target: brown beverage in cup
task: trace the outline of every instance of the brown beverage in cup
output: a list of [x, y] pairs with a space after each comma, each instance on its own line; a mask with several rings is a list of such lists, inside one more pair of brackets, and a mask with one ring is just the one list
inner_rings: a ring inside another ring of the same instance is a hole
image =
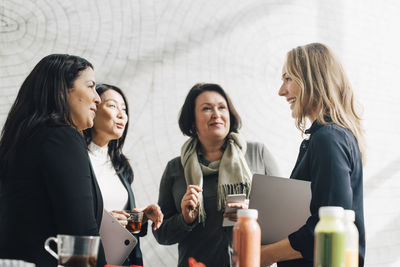
[[132, 233], [139, 233], [141, 230], [143, 216], [143, 212], [139, 212], [127, 211], [128, 214], [129, 212], [129, 216], [127, 220], [128, 222], [126, 228], [126, 229]]
[[[46, 239], [45, 244], [45, 248], [52, 256], [58, 260], [58, 267], [95, 267], [96, 265], [98, 251], [100, 240], [100, 236], [83, 236], [61, 235], [57, 235], [57, 237], [50, 237]], [[50, 246], [51, 240], [57, 244], [57, 254]]]
[[67, 267], [95, 267], [96, 265], [96, 261], [97, 261], [96, 257], [92, 256], [88, 256], [86, 255], [82, 256], [78, 255], [72, 256], [64, 256], [60, 255], [59, 258], [59, 262], [58, 266]]
[[139, 220], [139, 222], [131, 220], [128, 220], [127, 229], [131, 232], [136, 233], [140, 232], [141, 228], [142, 221], [141, 223]]

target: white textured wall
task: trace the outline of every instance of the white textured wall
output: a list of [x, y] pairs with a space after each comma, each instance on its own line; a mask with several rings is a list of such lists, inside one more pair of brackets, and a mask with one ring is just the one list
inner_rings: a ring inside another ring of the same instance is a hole
[[[368, 161], [365, 171], [365, 216], [367, 232], [367, 247], [366, 266], [400, 266], [400, 232], [400, 108], [399, 101], [400, 53], [398, 35], [400, 4], [396, 1], [361, 0], [303, 1], [277, 0], [203, 0], [195, 1], [135, 0], [72, 0], [0, 0], [0, 126], [4, 123], [7, 113], [24, 78], [41, 58], [51, 53], [69, 53], [85, 57], [94, 64], [97, 81], [119, 85], [127, 93], [131, 107], [131, 126], [125, 150], [130, 158], [136, 174], [134, 185], [138, 206], [157, 201], [159, 181], [167, 161], [178, 154], [185, 137], [181, 136], [177, 123], [178, 112], [190, 87], [197, 82], [218, 82], [229, 92], [244, 122], [242, 132], [247, 138], [264, 142], [275, 155], [283, 176], [288, 176], [294, 164], [301, 138], [295, 127], [285, 100], [277, 96], [285, 53], [292, 47], [316, 41], [328, 44], [342, 60], [364, 111], [363, 115], [368, 144]], [[175, 266], [177, 257], [176, 246], [166, 247], [158, 245], [150, 233], [142, 242], [146, 266]]]

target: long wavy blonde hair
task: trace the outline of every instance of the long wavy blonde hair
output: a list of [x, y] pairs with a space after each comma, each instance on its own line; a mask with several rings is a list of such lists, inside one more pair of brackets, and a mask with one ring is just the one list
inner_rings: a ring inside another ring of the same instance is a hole
[[288, 52], [285, 67], [285, 72], [296, 82], [299, 87], [300, 91], [295, 104], [294, 111], [296, 122], [296, 127], [304, 133], [306, 126], [306, 117], [311, 114], [315, 113], [317, 121], [321, 124], [328, 124], [333, 123], [350, 130], [354, 135], [358, 143], [362, 158], [364, 163], [364, 148], [365, 144], [361, 124], [361, 119], [355, 108], [355, 104], [354, 95], [348, 79], [340, 63], [328, 47], [319, 43], [312, 43], [307, 45], [297, 47]]

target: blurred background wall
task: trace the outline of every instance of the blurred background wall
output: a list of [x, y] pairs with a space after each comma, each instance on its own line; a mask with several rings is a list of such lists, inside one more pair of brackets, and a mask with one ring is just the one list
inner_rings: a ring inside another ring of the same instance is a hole
[[[286, 101], [277, 95], [285, 54], [290, 48], [312, 42], [322, 42], [330, 46], [341, 60], [350, 79], [363, 112], [364, 125], [368, 144], [364, 186], [365, 215], [367, 245], [366, 266], [400, 266], [400, 130], [400, 90], [399, 86], [400, 68], [400, 43], [398, 35], [400, 22], [400, 2], [393, 0], [382, 1], [372, 0], [302, 0], [200, 0], [196, 1], [164, 0], [0, 0], [0, 126], [4, 124], [9, 109], [23, 80], [41, 58], [51, 53], [67, 53], [81, 56], [94, 63], [97, 82], [105, 82], [119, 86], [126, 92], [131, 108], [130, 120], [131, 124], [125, 148], [135, 171], [134, 189], [138, 206], [143, 206], [157, 201], [159, 181], [167, 162], [179, 154], [180, 148], [186, 138], [180, 133], [177, 122], [178, 112], [189, 89], [197, 82], [213, 82], [221, 84], [231, 96], [244, 122], [242, 132], [247, 139], [264, 142], [274, 155], [279, 165], [282, 176], [289, 176], [296, 159], [301, 137], [295, 127]], [[141, 242], [146, 266], [176, 266], [177, 246], [159, 246], [151, 233]]]

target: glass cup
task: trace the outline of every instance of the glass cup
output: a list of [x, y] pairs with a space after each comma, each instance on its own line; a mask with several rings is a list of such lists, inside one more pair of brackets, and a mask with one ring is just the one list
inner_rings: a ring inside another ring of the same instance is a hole
[[137, 212], [128, 210], [124, 211], [126, 212], [130, 215], [129, 216], [127, 220], [128, 222], [126, 228], [129, 232], [134, 233], [138, 233], [142, 230], [141, 229], [143, 217], [143, 212]]
[[[58, 266], [64, 266], [68, 267], [72, 266], [77, 267], [94, 267], [96, 266], [98, 250], [99, 246], [100, 238], [99, 236], [81, 236], [61, 235], [57, 235], [57, 237], [50, 237], [46, 239], [44, 246], [47, 251], [54, 257], [58, 260]], [[57, 248], [58, 254], [51, 249], [49, 245], [52, 240], [57, 244]]]

